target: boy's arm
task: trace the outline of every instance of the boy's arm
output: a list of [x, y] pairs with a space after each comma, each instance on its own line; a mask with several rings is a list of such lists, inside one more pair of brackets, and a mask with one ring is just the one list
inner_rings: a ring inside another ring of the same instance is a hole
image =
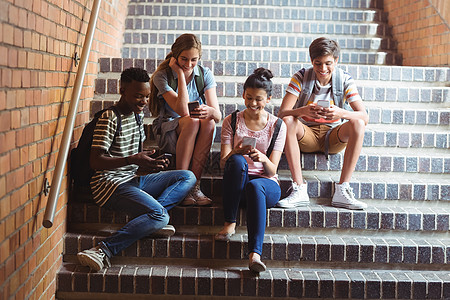
[[138, 166], [144, 169], [149, 172], [153, 172], [160, 171], [168, 167], [169, 162], [165, 159], [160, 159], [156, 160], [150, 157], [155, 151], [155, 150], [139, 152], [137, 154], [126, 157], [111, 157], [106, 155], [106, 150], [99, 148], [92, 148], [90, 156], [90, 163], [91, 167], [95, 170], [109, 170], [118, 168], [133, 164]]

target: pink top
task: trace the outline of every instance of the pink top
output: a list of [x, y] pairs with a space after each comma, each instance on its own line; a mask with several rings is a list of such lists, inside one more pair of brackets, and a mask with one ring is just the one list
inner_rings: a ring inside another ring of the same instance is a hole
[[[233, 135], [231, 125], [231, 115], [228, 115], [223, 122], [221, 134], [221, 143], [226, 145], [231, 144], [232, 146], [241, 142], [244, 136], [255, 137], [257, 140], [255, 148], [261, 152], [266, 153], [270, 143], [275, 127], [276, 122], [278, 118], [275, 116], [269, 113], [269, 119], [265, 127], [259, 131], [250, 130], [245, 123], [243, 111], [237, 113], [236, 124], [236, 131], [232, 142]], [[248, 155], [244, 155], [245, 158], [248, 164], [248, 174], [269, 178], [264, 175], [264, 168], [262, 162], [255, 162], [248, 157]], [[286, 126], [283, 121], [278, 136], [275, 142], [273, 150], [282, 152], [284, 148], [286, 136]], [[270, 178], [277, 182], [278, 182], [278, 176], [276, 175]]]

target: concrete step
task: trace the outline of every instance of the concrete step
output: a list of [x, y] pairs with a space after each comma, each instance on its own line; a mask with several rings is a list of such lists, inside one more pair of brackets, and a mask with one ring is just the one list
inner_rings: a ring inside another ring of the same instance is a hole
[[[391, 204], [388, 200], [375, 203], [365, 210], [356, 211], [332, 207], [328, 205], [311, 204], [307, 206], [290, 209], [272, 208], [267, 210], [266, 231], [276, 233], [308, 235], [313, 234], [325, 234], [338, 230], [342, 233], [359, 235], [358, 234], [374, 236], [379, 235], [383, 237], [391, 236], [405, 236], [406, 231], [412, 234], [423, 232], [434, 232], [435, 237], [449, 233], [450, 203], [441, 201], [429, 202], [419, 202], [415, 201]], [[73, 197], [69, 207], [68, 217], [69, 229], [73, 231], [80, 230], [99, 230], [106, 226], [110, 229], [116, 229], [129, 221], [130, 217], [124, 213], [111, 211], [97, 206], [91, 202], [87, 203], [75, 202], [79, 200], [89, 201], [86, 197], [78, 196], [77, 198]], [[224, 222], [222, 204], [220, 196], [214, 196], [212, 207], [184, 207], [178, 206], [169, 211], [171, 224], [177, 227], [178, 231], [188, 233], [211, 233], [212, 226], [217, 228], [217, 232]], [[246, 214], [245, 209], [240, 209], [237, 220], [237, 226], [246, 226]]]
[[[386, 86], [382, 81], [374, 82], [370, 85], [366, 82], [362, 82], [356, 81], [360, 95], [366, 101], [414, 103], [446, 103], [445, 106], [448, 107], [450, 102], [450, 88], [446, 87], [439, 87], [415, 86], [409, 83], [404, 86]], [[228, 102], [243, 104], [242, 98], [243, 84], [247, 78], [242, 78], [219, 76], [214, 76], [217, 84], [216, 91], [217, 96], [221, 98], [231, 98]], [[112, 79], [98, 78], [95, 82], [96, 99], [104, 97], [113, 94], [115, 95], [113, 99], [117, 99], [119, 84], [119, 79]], [[281, 100], [285, 94], [286, 88], [289, 83], [290, 78], [288, 78], [274, 80], [273, 89], [273, 100]]]
[[[446, 270], [450, 271], [449, 259], [450, 247], [450, 238], [431, 238], [424, 236], [405, 237], [391, 236], [373, 236], [369, 237], [343, 233], [336, 237], [312, 233], [304, 235], [290, 233], [278, 234], [265, 233], [262, 258], [268, 266], [283, 262], [283, 267], [294, 268], [301, 268], [303, 262], [317, 263], [319, 264], [327, 262], [332, 263], [342, 268], [350, 268], [352, 264], [361, 264], [360, 269], [372, 269], [376, 263], [378, 268], [387, 263], [392, 270], [398, 267], [419, 267], [423, 269]], [[177, 233], [169, 238], [155, 238], [149, 237], [139, 240], [117, 256], [121, 258], [120, 263], [136, 263], [138, 258], [143, 265], [149, 259], [157, 260], [161, 263], [165, 261], [178, 260], [174, 264], [181, 265], [185, 259], [208, 260], [211, 267], [215, 264], [215, 260], [225, 259], [229, 261], [228, 267], [238, 267], [243, 266], [241, 260], [245, 260], [248, 252], [248, 240], [245, 227], [236, 233], [229, 242], [215, 241], [213, 232], [207, 234]], [[66, 261], [76, 261], [76, 254], [80, 251], [94, 247], [98, 242], [115, 231], [111, 228], [109, 232], [101, 232], [87, 231], [66, 233], [65, 238], [64, 256]], [[198, 265], [202, 265], [201, 260]]]
[[[361, 22], [387, 22], [387, 14], [379, 9], [374, 9], [366, 8], [363, 10], [359, 7], [336, 7], [334, 3], [326, 3], [310, 6], [306, 3], [303, 5], [280, 5], [275, 3], [262, 5], [257, 5], [250, 3], [246, 4], [240, 3], [220, 3], [206, 2], [200, 5], [189, 3], [159, 3], [156, 1], [139, 1], [138, 3], [130, 2], [128, 6], [128, 19], [132, 19], [135, 17], [146, 17], [150, 16], [155, 19], [158, 17], [197, 17], [203, 19], [211, 18], [220, 22], [227, 22], [236, 18], [257, 21], [262, 19], [267, 20], [327, 20]], [[326, 7], [333, 8], [329, 10], [323, 9]], [[226, 20], [221, 21], [222, 17]]]
[[[379, 82], [374, 88], [381, 88], [387, 85], [392, 86], [397, 86], [408, 87], [407, 83], [413, 82], [415, 87], [427, 86], [431, 87], [435, 86], [450, 87], [450, 68], [428, 67], [390, 66], [344, 64], [339, 63], [339, 67], [351, 74], [354, 79], [361, 83], [373, 84]], [[215, 76], [228, 76], [237, 82], [243, 82], [236, 79], [245, 78], [253, 73], [254, 69], [261, 67], [270, 68], [276, 78], [272, 79], [277, 81], [278, 77], [290, 79], [293, 74], [302, 68], [311, 66], [310, 63], [301, 63], [257, 62], [253, 63], [245, 62], [227, 61], [227, 57], [221, 54], [225, 49], [220, 49], [216, 60], [209, 60], [202, 57], [201, 64], [210, 68]], [[118, 79], [123, 70], [130, 67], [138, 67], [145, 68], [149, 73], [153, 73], [160, 61], [155, 59], [108, 58], [99, 58], [100, 73], [98, 78], [106, 80], [111, 79]]]
[[[269, 6], [296, 7], [320, 7], [327, 8], [372, 9], [383, 9], [383, 0], [354, 0], [350, 1], [332, 0], [323, 0], [319, 2], [311, 0], [180, 0], [182, 1], [174, 0], [166, 0], [162, 3], [171, 3], [184, 4], [182, 3], [207, 5], [212, 4], [221, 5], [226, 4], [227, 6], [242, 5], [251, 5], [255, 7], [262, 6]], [[144, 5], [147, 3], [159, 4], [163, 1], [157, 0], [131, 0], [129, 5]]]
[[[362, 172], [388, 172], [411, 173], [421, 173], [425, 174], [430, 173], [437, 174], [448, 175], [450, 180], [450, 161], [448, 149], [424, 149], [420, 153], [417, 148], [373, 147], [363, 147], [362, 151], [359, 157], [355, 170]], [[331, 171], [338, 171], [342, 169], [345, 150], [340, 153], [329, 155], [327, 160], [323, 153], [305, 153], [301, 154], [301, 160], [302, 170]], [[220, 146], [216, 144], [211, 151], [209, 166], [219, 164], [220, 152]], [[278, 166], [278, 170], [290, 170], [284, 153]]]
[[[302, 7], [344, 8], [365, 9], [383, 9], [383, 0], [353, 0], [349, 1], [333, 0], [323, 0], [318, 2], [311, 0], [165, 0], [164, 3], [173, 3], [182, 4], [182, 3], [207, 5], [212, 4], [220, 5], [225, 4], [230, 6], [235, 5], [242, 5], [263, 6]], [[152, 3], [157, 5], [162, 2], [159, 0], [130, 0], [130, 5], [136, 4], [141, 5], [148, 3]]]
[[117, 265], [93, 274], [87, 268], [71, 263], [64, 263], [58, 273], [56, 298], [61, 299], [106, 299], [100, 297], [108, 297], [108, 299], [144, 299], [141, 297], [161, 297], [161, 299], [173, 299], [203, 297], [210, 299], [222, 299], [228, 297], [243, 299], [264, 299], [286, 297], [304, 298], [365, 299], [443, 299], [450, 297], [450, 276], [448, 271], [386, 270], [378, 269], [370, 270], [322, 268], [306, 268], [296, 269], [281, 268], [271, 269], [257, 276], [244, 268], [226, 268], [220, 269], [208, 267], [154, 265], [150, 266], [140, 265]]

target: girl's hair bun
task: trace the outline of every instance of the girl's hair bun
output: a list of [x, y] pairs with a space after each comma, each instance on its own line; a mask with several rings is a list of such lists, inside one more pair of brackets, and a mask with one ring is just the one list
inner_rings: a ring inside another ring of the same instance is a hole
[[255, 69], [253, 73], [257, 76], [264, 78], [265, 80], [269, 80], [274, 77], [271, 71], [271, 70], [261, 67], [256, 69]]
[[261, 67], [254, 70], [253, 74], [250, 75], [247, 79], [244, 84], [244, 91], [248, 88], [261, 88], [265, 90], [269, 98], [272, 94], [272, 83], [271, 78], [273, 78], [273, 76], [272, 72], [268, 69]]

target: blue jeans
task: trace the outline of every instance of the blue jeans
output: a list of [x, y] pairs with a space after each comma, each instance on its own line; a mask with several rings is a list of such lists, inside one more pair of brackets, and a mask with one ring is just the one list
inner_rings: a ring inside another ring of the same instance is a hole
[[248, 241], [248, 247], [249, 253], [254, 252], [261, 255], [266, 223], [266, 209], [274, 206], [279, 201], [281, 194], [280, 186], [274, 181], [267, 178], [252, 176], [248, 176], [248, 164], [243, 156], [235, 154], [230, 157], [226, 162], [223, 179], [223, 200], [224, 218], [226, 222], [235, 223], [239, 209], [239, 205], [241, 201], [246, 202]]
[[115, 211], [126, 212], [133, 219], [111, 236], [101, 242], [100, 246], [108, 257], [112, 257], [138, 240], [157, 231], [167, 225], [169, 221], [168, 211], [182, 201], [195, 184], [196, 180], [195, 176], [191, 171], [183, 170], [176, 170], [172, 171], [167, 171], [136, 177], [129, 181], [118, 186], [110, 198], [104, 206], [105, 207]]

